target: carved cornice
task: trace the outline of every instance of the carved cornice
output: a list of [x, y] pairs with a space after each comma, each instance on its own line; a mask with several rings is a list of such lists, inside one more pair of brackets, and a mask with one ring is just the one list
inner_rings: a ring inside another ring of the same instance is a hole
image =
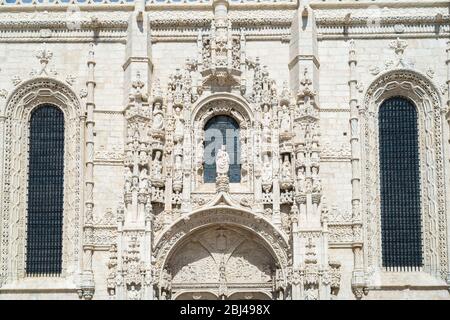
[[375, 4], [380, 7], [401, 8], [422, 8], [435, 7], [448, 8], [448, 0], [435, 0], [431, 1], [415, 0], [398, 0], [394, 1], [384, 0], [360, 0], [362, 1], [346, 0], [343, 1], [339, 0], [329, 1], [317, 1], [310, 3], [310, 7], [314, 9], [344, 9], [342, 8], [351, 9], [366, 9], [367, 7]]
[[[434, 24], [439, 23], [435, 16], [431, 15], [421, 15], [419, 16], [393, 16], [381, 17], [376, 21], [380, 24], [386, 25], [407, 24]], [[347, 20], [344, 14], [343, 16], [327, 17], [317, 18], [316, 22], [318, 26], [348, 26], [367, 25], [372, 18], [369, 16], [364, 16], [354, 17]], [[447, 14], [443, 14], [441, 18], [441, 22], [448, 21], [450, 16]]]
[[27, 29], [34, 30], [42, 28], [60, 29], [79, 30], [88, 29], [93, 30], [117, 28], [120, 29], [126, 29], [128, 25], [128, 13], [124, 12], [110, 12], [106, 11], [100, 12], [84, 12], [80, 13], [80, 17], [75, 18], [71, 20], [67, 12], [61, 12], [53, 10], [49, 12], [23, 12], [23, 11], [11, 13], [4, 12], [0, 14], [0, 29]]
[[[209, 28], [211, 20], [214, 16], [209, 7], [206, 11], [197, 10], [193, 11], [171, 11], [165, 8], [165, 10], [159, 11], [152, 11], [148, 14], [151, 26], [153, 29], [164, 28], [193, 27]], [[290, 26], [292, 22], [294, 11], [292, 10], [263, 10], [254, 9], [250, 10], [231, 10], [229, 13], [229, 18], [234, 28], [248, 27], [253, 28], [256, 26], [286, 26]]]
[[411, 1], [412, 6], [407, 3], [400, 5], [397, 3], [391, 3], [384, 5], [378, 2], [364, 3], [354, 3], [355, 5], [326, 6], [314, 5], [316, 9], [316, 21], [318, 28], [318, 32], [326, 39], [332, 36], [337, 37], [350, 34], [360, 37], [367, 37], [368, 34], [385, 38], [387, 34], [394, 34], [423, 35], [425, 34], [435, 36], [437, 31], [439, 36], [444, 36], [450, 29], [449, 23], [450, 19], [448, 12], [448, 3], [444, 6], [442, 2], [435, 2], [434, 5], [424, 6], [422, 2], [415, 2]]
[[[58, 0], [51, 0], [46, 3], [37, 0], [33, 0], [25, 3], [20, 0], [16, 0], [12, 2], [5, 0], [0, 0], [0, 6], [8, 10], [14, 11], [15, 8], [34, 10], [49, 10], [53, 9], [66, 11], [67, 7], [75, 5], [84, 10], [96, 10], [100, 9], [115, 10], [133, 10], [135, 6], [134, 1], [130, 0], [119, 0], [115, 1], [107, 0], [88, 0], [83, 2], [76, 0], [69, 2]], [[146, 11], [151, 10], [167, 10], [206, 9], [210, 10], [212, 2], [211, 0], [199, 0], [195, 1], [187, 0], [182, 1], [166, 0], [164, 2], [157, 0], [147, 0], [145, 7]], [[262, 7], [267, 9], [280, 8], [297, 8], [297, 0], [277, 0], [261, 2], [248, 1], [244, 0], [237, 0], [229, 2], [229, 7], [233, 9], [249, 9]]]

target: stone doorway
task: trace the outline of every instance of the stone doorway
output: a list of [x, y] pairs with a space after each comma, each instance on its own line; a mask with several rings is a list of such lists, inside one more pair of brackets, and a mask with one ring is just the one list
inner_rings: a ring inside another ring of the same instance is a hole
[[275, 260], [270, 252], [264, 245], [257, 235], [241, 228], [227, 225], [211, 227], [199, 231], [191, 235], [177, 247], [166, 265], [166, 270], [171, 274], [171, 298], [183, 300], [226, 300], [230, 299], [237, 300], [265, 300], [272, 299], [274, 278], [277, 265]]

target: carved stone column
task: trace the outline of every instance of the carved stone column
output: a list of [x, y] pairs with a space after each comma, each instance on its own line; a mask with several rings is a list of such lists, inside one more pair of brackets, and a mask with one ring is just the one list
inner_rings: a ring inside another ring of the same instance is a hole
[[[5, 139], [3, 138], [5, 135], [4, 136], [5, 130], [5, 125], [7, 117], [5, 116], [0, 116], [0, 135], [2, 138], [0, 140], [0, 167], [2, 171], [4, 167], [5, 150], [4, 143]], [[2, 173], [0, 176], [0, 203], [5, 203], [3, 199], [4, 199], [4, 193], [3, 189], [4, 183], [4, 176]], [[0, 288], [2, 285], [2, 278], [3, 274], [0, 273]], [[0, 216], [2, 216], [3, 210], [2, 206], [1, 208], [0, 206]], [[0, 259], [0, 268], [2, 263]], [[1, 233], [0, 235], [0, 240], [1, 238]], [[1, 253], [0, 256], [1, 258]]]
[[[447, 77], [446, 83], [447, 95], [447, 111], [446, 118], [448, 125], [447, 130], [444, 130], [444, 132], [447, 132], [448, 143], [446, 143], [446, 149], [445, 156], [450, 157], [449, 149], [450, 150], [449, 144], [450, 142], [450, 41], [447, 42], [446, 52], [447, 56], [446, 55]], [[447, 223], [447, 251], [448, 249], [447, 256], [448, 262], [447, 264], [449, 267], [447, 274], [447, 284], [450, 285], [450, 220]], [[448, 169], [450, 160], [447, 160], [446, 164]], [[447, 196], [449, 198], [450, 192], [447, 192]]]
[[[278, 120], [275, 116], [273, 123], [272, 145], [273, 155], [272, 159], [273, 173], [273, 212], [272, 221], [276, 226], [281, 227], [281, 222], [280, 199], [280, 163], [279, 140], [279, 131]], [[275, 115], [278, 113], [274, 112], [273, 114]]]
[[256, 126], [255, 132], [255, 136], [253, 140], [254, 143], [253, 148], [253, 152], [252, 157], [253, 155], [254, 176], [254, 180], [253, 184], [254, 186], [255, 208], [254, 207], [255, 212], [263, 214], [264, 210], [263, 206], [262, 185], [262, 173], [261, 156], [260, 158], [261, 152], [261, 130]]
[[182, 203], [181, 210], [183, 214], [187, 214], [192, 210], [191, 199], [192, 177], [192, 147], [193, 131], [191, 125], [190, 112], [186, 112], [185, 110], [189, 110], [189, 106], [185, 104], [184, 114], [185, 112], [185, 123], [183, 145], [183, 184]]
[[[352, 177], [351, 183], [352, 187], [352, 218], [353, 218], [355, 234], [359, 234], [358, 232], [362, 227], [360, 204], [361, 189], [360, 186], [360, 154], [359, 131], [359, 115], [357, 93], [357, 89], [356, 66], [357, 64], [355, 46], [354, 40], [350, 40], [349, 57], [350, 78], [348, 83], [349, 85], [349, 89], [350, 125], [350, 133], [351, 155]], [[354, 263], [352, 279], [352, 287], [357, 298], [361, 298], [360, 294], [361, 290], [365, 285], [364, 274], [364, 268], [362, 256], [363, 245], [362, 238], [355, 236], [353, 245]]]
[[93, 215], [94, 201], [93, 196], [94, 180], [93, 176], [94, 164], [94, 117], [93, 113], [95, 108], [94, 93], [95, 87], [96, 85], [94, 71], [96, 62], [94, 56], [94, 46], [92, 43], [89, 52], [89, 58], [87, 63], [88, 69], [88, 79], [86, 83], [87, 90], [86, 107], [86, 121], [85, 142], [86, 146], [85, 161], [85, 192], [84, 196], [85, 202], [84, 230], [83, 259], [83, 267], [81, 283], [81, 288], [80, 296], [85, 299], [92, 299], [95, 288], [94, 277], [92, 269], [92, 262], [93, 248], [91, 244], [89, 235], [93, 233]]
[[164, 211], [168, 214], [172, 214], [172, 207], [173, 185], [173, 175], [172, 170], [174, 166], [174, 157], [173, 151], [174, 141], [173, 133], [174, 129], [173, 108], [173, 98], [170, 93], [167, 98], [167, 114], [166, 118], [167, 122], [166, 131], [166, 147], [165, 154], [167, 161], [166, 160], [165, 191], [165, 198]]

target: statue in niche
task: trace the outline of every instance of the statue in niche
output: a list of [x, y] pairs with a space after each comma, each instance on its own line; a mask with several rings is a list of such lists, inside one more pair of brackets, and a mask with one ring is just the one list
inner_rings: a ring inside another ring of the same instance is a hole
[[307, 192], [306, 191], [306, 182], [305, 169], [304, 167], [300, 167], [297, 172], [297, 182], [298, 192], [303, 193]]
[[131, 150], [127, 150], [126, 152], [126, 156], [124, 160], [126, 166], [127, 165], [131, 165], [133, 162], [133, 152]]
[[175, 143], [173, 151], [174, 155], [178, 156], [182, 156], [183, 154], [183, 148], [182, 143], [178, 143], [180, 142], [176, 143]]
[[276, 269], [275, 271], [275, 275], [273, 276], [276, 288], [278, 295], [278, 300], [283, 300], [285, 297], [284, 293], [286, 285], [285, 284], [285, 278], [281, 269]]
[[157, 150], [159, 151], [156, 151], [155, 156], [153, 160], [152, 167], [152, 178], [158, 179], [162, 179], [162, 170], [161, 155], [161, 151]]
[[306, 124], [305, 128], [304, 129], [304, 138], [306, 143], [311, 143], [312, 138], [312, 134], [311, 133], [312, 129], [310, 125], [311, 124]]
[[281, 173], [282, 181], [288, 181], [292, 179], [291, 163], [290, 163], [288, 155], [285, 155], [284, 158], [281, 168]]
[[174, 112], [175, 110], [175, 123], [174, 140], [177, 142], [182, 141], [184, 136], [184, 122], [182, 118], [181, 109], [179, 106], [176, 106]]
[[311, 177], [312, 179], [312, 190], [313, 192], [320, 193], [322, 190], [322, 186], [321, 181], [318, 175], [318, 167], [314, 167], [316, 166], [312, 167]]
[[135, 284], [133, 282], [130, 286], [128, 293], [128, 296], [130, 300], [140, 300], [141, 298], [139, 290], [137, 289]]
[[229, 170], [229, 165], [230, 159], [228, 154], [226, 150], [226, 146], [222, 145], [220, 150], [218, 152], [216, 159], [217, 174], [220, 175], [227, 175]]
[[270, 141], [271, 131], [271, 117], [269, 109], [269, 107], [266, 103], [263, 107], [262, 124], [263, 130], [263, 134], [265, 141]]
[[198, 183], [202, 183], [202, 175], [204, 158], [203, 139], [202, 133], [203, 131], [199, 130], [201, 131], [195, 131], [199, 133], [196, 139], [195, 156], [195, 167], [197, 174]]
[[159, 283], [161, 295], [160, 296], [161, 300], [168, 300], [168, 294], [170, 293], [171, 289], [171, 282], [172, 278], [170, 274], [170, 270], [167, 268], [166, 268], [162, 270], [160, 283]]
[[133, 142], [134, 143], [140, 140], [140, 134], [138, 129], [135, 129], [132, 140]]
[[139, 176], [139, 188], [140, 192], [144, 192], [147, 190], [148, 184], [148, 180], [147, 169], [145, 168], [143, 168]]
[[286, 105], [283, 105], [282, 109], [280, 125], [281, 133], [290, 132], [291, 122], [291, 118], [289, 112], [289, 111]]
[[144, 151], [140, 151], [139, 156], [139, 162], [141, 165], [145, 165], [147, 162], [147, 153]]
[[162, 130], [164, 127], [164, 120], [163, 113], [161, 108], [161, 104], [158, 100], [158, 102], [155, 102], [153, 114], [153, 122], [152, 129], [155, 130]]
[[174, 173], [175, 171], [174, 177], [174, 181], [182, 181], [182, 156], [178, 155], [175, 158]]
[[131, 192], [132, 185], [132, 181], [133, 177], [132, 176], [132, 172], [129, 166], [125, 170], [125, 192]]
[[272, 165], [270, 157], [268, 153], [265, 153], [263, 157], [263, 161], [262, 178], [262, 183], [267, 185], [272, 183]]

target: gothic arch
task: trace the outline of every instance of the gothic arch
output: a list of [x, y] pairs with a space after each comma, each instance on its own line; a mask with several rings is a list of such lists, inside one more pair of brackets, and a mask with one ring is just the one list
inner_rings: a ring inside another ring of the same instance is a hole
[[186, 216], [178, 219], [155, 239], [154, 256], [156, 281], [162, 277], [164, 268], [173, 255], [183, 242], [198, 231], [207, 228], [219, 226], [224, 226], [232, 228], [239, 228], [252, 235], [259, 243], [265, 247], [272, 256], [278, 268], [286, 275], [287, 270], [290, 258], [289, 253], [289, 241], [286, 236], [268, 221], [265, 218], [257, 216], [253, 213], [244, 209], [233, 208], [225, 205], [218, 205], [211, 208], [204, 208], [194, 211]]
[[82, 110], [80, 102], [75, 93], [66, 85], [60, 81], [52, 78], [37, 77], [24, 82], [15, 89], [8, 98], [5, 110], [4, 145], [4, 156], [1, 168], [3, 177], [2, 204], [0, 212], [2, 219], [0, 225], [2, 243], [0, 285], [10, 281], [20, 279], [25, 276], [25, 257], [27, 190], [29, 122], [32, 111], [41, 105], [48, 104], [55, 106], [63, 112], [65, 121], [64, 178], [63, 256], [62, 277], [73, 275], [78, 267], [79, 253], [79, 241], [81, 234], [81, 222], [82, 162], [81, 154], [82, 142]]
[[443, 138], [444, 124], [442, 103], [435, 85], [423, 75], [413, 70], [401, 70], [388, 71], [378, 76], [367, 89], [364, 98], [363, 105], [360, 110], [361, 116], [361, 131], [362, 187], [362, 206], [367, 211], [363, 213], [366, 228], [365, 237], [366, 248], [365, 253], [366, 265], [372, 280], [381, 270], [381, 239], [380, 192], [378, 146], [378, 111], [382, 103], [391, 97], [402, 97], [411, 101], [417, 109], [418, 117], [420, 163], [421, 181], [421, 201], [423, 244], [423, 270], [439, 278], [446, 279], [447, 275], [447, 244], [445, 240], [446, 228], [445, 190], [444, 183]]

